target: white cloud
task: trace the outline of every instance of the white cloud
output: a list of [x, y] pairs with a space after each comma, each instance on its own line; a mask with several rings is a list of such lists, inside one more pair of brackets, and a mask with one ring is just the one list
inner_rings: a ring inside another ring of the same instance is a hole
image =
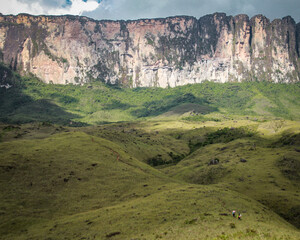
[[82, 15], [83, 12], [90, 12], [95, 10], [99, 7], [99, 3], [96, 1], [90, 0], [86, 2], [85, 2], [81, 0], [71, 0], [72, 4], [69, 9], [65, 8], [51, 10], [46, 14], [55, 15], [69, 14], [74, 15]]
[[66, 14], [77, 15], [81, 15], [85, 12], [89, 12], [94, 11], [99, 7], [100, 3], [95, 0], [81, 1], [83, 0], [70, 0], [70, 4], [59, 5], [45, 6], [43, 1], [36, 0], [32, 1], [12, 0], [9, 1], [5, 0], [0, 0], [0, 12], [3, 14], [13, 14], [26, 13], [36, 15], [62, 15]]
[[[39, 5], [30, 7], [28, 4], [20, 2], [17, 0], [12, 0], [8, 2], [5, 0], [0, 0], [1, 5], [1, 9], [0, 10], [2, 14], [17, 14], [21, 12], [35, 14], [36, 11], [43, 11], [43, 10]], [[36, 8], [40, 8], [41, 9], [36, 9]]]

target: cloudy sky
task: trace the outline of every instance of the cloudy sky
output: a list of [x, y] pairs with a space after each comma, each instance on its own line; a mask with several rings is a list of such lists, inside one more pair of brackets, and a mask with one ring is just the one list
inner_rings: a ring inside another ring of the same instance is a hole
[[224, 12], [228, 15], [236, 15], [242, 13], [248, 14], [251, 17], [257, 14], [263, 14], [272, 20], [276, 18], [281, 18], [288, 15], [292, 16], [296, 22], [300, 22], [300, 0], [0, 0], [0, 13], [5, 14], [10, 14], [27, 13], [35, 15], [62, 15], [67, 14], [87, 16], [96, 19], [113, 19], [111, 20], [125, 19], [154, 18], [178, 15], [186, 15], [193, 16], [198, 18], [207, 14], [218, 12]]

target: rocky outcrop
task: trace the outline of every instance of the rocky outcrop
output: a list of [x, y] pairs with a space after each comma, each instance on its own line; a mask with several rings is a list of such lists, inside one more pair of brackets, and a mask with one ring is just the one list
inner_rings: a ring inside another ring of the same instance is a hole
[[30, 72], [48, 83], [66, 84], [71, 83], [78, 84], [88, 82], [96, 79], [113, 84], [117, 83], [131, 87], [147, 86], [172, 87], [192, 83], [198, 83], [206, 80], [219, 82], [238, 81], [258, 81], [263, 80], [275, 82], [298, 82], [300, 78], [300, 25], [295, 23], [291, 17], [287, 17], [270, 22], [265, 16], [257, 15], [250, 19], [247, 15], [227, 16], [221, 12], [202, 17], [198, 20], [192, 17], [183, 16], [171, 17], [163, 19], [147, 19], [132, 21], [97, 21], [85, 17], [67, 16], [32, 16], [28, 15], [8, 16], [0, 15], [0, 59], [12, 68], [24, 74]]

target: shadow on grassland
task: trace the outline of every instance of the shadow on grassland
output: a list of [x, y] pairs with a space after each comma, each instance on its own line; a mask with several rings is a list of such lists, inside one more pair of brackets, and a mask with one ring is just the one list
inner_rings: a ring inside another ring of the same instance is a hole
[[[218, 111], [218, 109], [214, 107], [210, 107], [208, 101], [204, 99], [195, 97], [192, 93], [187, 93], [181, 96], [178, 96], [178, 94], [169, 95], [164, 97], [160, 100], [153, 101], [144, 103], [142, 108], [132, 111], [131, 114], [136, 117], [142, 117], [157, 116], [161, 114], [171, 110], [175, 113], [181, 114], [185, 111], [184, 109], [180, 108], [173, 108], [175, 107], [184, 104], [192, 104], [200, 106], [205, 106], [205, 114], [207, 114], [211, 112]], [[189, 111], [189, 109], [186, 110], [187, 111]]]
[[[29, 96], [25, 94], [23, 90], [27, 87], [22, 83], [22, 79], [18, 76], [14, 74], [11, 70], [1, 65], [0, 68], [0, 77], [1, 81], [0, 96], [0, 122], [18, 124], [33, 122], [47, 122], [64, 125], [80, 126], [87, 125], [80, 122], [73, 122], [72, 119], [81, 117], [80, 116], [65, 111], [64, 109], [47, 99], [40, 99], [36, 100]], [[4, 86], [12, 86], [8, 88]]]

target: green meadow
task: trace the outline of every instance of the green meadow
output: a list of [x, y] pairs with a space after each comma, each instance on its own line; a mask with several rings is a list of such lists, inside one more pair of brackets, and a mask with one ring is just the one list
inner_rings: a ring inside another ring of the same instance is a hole
[[[251, 82], [219, 84], [210, 82], [167, 89], [155, 88], [123, 88], [94, 81], [82, 86], [45, 84], [31, 76], [22, 77], [1, 65], [0, 76], [7, 76], [6, 81], [14, 87], [0, 89], [0, 239], [205, 239], [300, 239], [300, 84], [274, 84], [266, 82]], [[242, 215], [241, 221], [231, 215], [233, 210]]]
[[300, 84], [275, 84], [264, 81], [260, 82], [225, 83], [224, 84], [209, 82], [166, 89], [158, 88], [122, 88], [118, 86], [108, 85], [96, 80], [82, 86], [76, 85], [60, 85], [46, 84], [31, 76], [21, 77], [0, 64], [0, 79], [6, 79], [5, 83], [10, 83], [13, 87], [8, 89], [0, 88], [0, 122], [19, 124], [33, 122], [47, 122], [65, 125], [80, 126], [101, 124], [114, 122], [158, 119], [163, 120], [178, 120], [183, 119], [189, 121], [218, 121], [230, 119], [251, 118], [256, 119], [259, 115], [261, 120], [279, 118], [291, 120], [300, 120]]

